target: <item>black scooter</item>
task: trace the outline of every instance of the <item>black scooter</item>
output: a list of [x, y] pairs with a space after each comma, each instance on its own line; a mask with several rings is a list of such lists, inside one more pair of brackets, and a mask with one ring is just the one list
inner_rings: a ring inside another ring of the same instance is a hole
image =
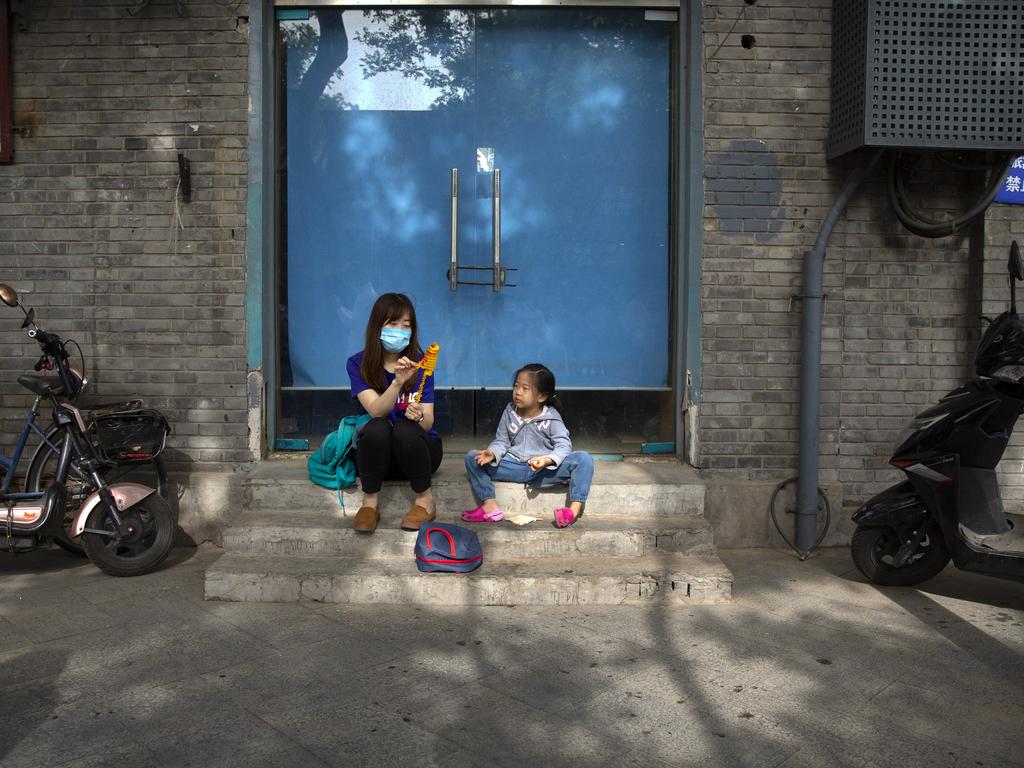
[[[38, 326], [34, 309], [25, 309], [13, 288], [0, 283], [0, 302], [21, 309], [25, 316], [22, 326], [43, 352], [35, 370], [55, 371], [55, 375], [26, 374], [18, 378], [20, 384], [52, 405], [53, 422], [57, 429], [53, 442], [61, 447], [52, 479], [44, 491], [20, 493], [0, 493], [0, 546], [14, 553], [29, 551], [48, 539], [63, 534], [80, 543], [89, 559], [101, 570], [115, 576], [138, 576], [156, 569], [172, 550], [176, 521], [170, 506], [152, 487], [132, 482], [107, 483], [103, 472], [120, 454], [154, 456], [162, 449], [167, 431], [163, 417], [138, 411], [113, 415], [108, 434], [92, 436], [101, 429], [98, 420], [87, 426], [80, 410], [72, 404], [85, 379], [71, 364], [66, 341]], [[94, 490], [86, 497], [65, 532], [69, 478], [73, 466]], [[13, 462], [9, 462], [8, 471], [14, 472]]]
[[861, 506], [851, 518], [858, 525], [851, 542], [852, 559], [862, 574], [873, 583], [890, 586], [915, 585], [939, 573], [951, 558], [959, 569], [1010, 577], [1024, 577], [1024, 516], [1005, 513], [995, 470], [1006, 448], [1014, 426], [1024, 407], [1024, 322], [1016, 312], [1015, 283], [1024, 279], [1024, 270], [1017, 241], [1012, 242], [1009, 258], [1010, 309], [993, 320], [981, 338], [974, 363], [978, 377], [943, 397], [938, 404], [920, 413], [899, 438], [889, 463], [905, 472], [908, 479], [880, 493]]

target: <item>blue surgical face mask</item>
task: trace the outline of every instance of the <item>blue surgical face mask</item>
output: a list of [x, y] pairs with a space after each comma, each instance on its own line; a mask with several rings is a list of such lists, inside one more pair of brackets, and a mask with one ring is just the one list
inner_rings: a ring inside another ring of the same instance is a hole
[[409, 345], [412, 334], [411, 330], [391, 327], [385, 327], [381, 329], [380, 339], [382, 344], [386, 350], [393, 353], [397, 353], [403, 350]]

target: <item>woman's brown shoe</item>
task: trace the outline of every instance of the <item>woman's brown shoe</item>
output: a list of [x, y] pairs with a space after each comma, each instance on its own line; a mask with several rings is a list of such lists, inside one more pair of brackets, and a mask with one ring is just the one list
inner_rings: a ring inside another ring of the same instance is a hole
[[436, 512], [429, 512], [423, 507], [419, 505], [414, 505], [409, 510], [401, 522], [401, 528], [407, 530], [417, 530], [421, 524], [434, 520], [436, 516]]
[[355, 516], [353, 523], [353, 530], [365, 533], [372, 533], [376, 528], [379, 521], [379, 513], [377, 509], [373, 507], [363, 506], [358, 511]]

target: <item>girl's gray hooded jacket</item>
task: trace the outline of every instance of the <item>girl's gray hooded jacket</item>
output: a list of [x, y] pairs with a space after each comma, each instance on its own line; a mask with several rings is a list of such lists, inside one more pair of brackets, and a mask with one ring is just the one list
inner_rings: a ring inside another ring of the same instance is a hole
[[506, 455], [515, 460], [524, 463], [535, 456], [550, 456], [554, 461], [554, 466], [558, 466], [572, 450], [572, 446], [569, 434], [559, 413], [556, 409], [545, 406], [539, 415], [531, 419], [524, 419], [516, 413], [514, 406], [511, 402], [503, 412], [494, 440], [487, 448], [494, 453], [496, 465]]

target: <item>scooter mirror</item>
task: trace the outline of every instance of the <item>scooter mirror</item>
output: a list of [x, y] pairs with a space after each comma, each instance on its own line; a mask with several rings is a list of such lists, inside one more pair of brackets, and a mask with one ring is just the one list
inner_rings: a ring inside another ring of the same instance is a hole
[[1024, 265], [1021, 260], [1020, 249], [1016, 240], [1014, 240], [1011, 245], [1008, 263], [1008, 271], [1013, 278], [1019, 281], [1024, 280]]
[[26, 314], [25, 320], [23, 322], [21, 328], [27, 328], [33, 324], [35, 320], [35, 311], [33, 307]]
[[18, 297], [15, 290], [6, 284], [0, 284], [0, 298], [7, 306], [14, 307], [18, 305]]

